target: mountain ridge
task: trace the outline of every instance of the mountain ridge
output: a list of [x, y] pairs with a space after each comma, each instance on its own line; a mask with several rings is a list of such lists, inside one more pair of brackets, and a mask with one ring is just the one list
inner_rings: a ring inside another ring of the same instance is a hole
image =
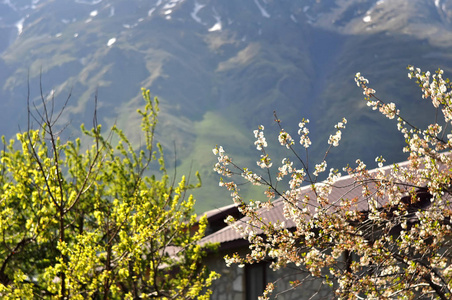
[[[134, 111], [141, 106], [140, 87], [148, 88], [161, 102], [161, 111], [157, 136], [165, 147], [168, 161], [176, 161], [178, 175], [200, 169], [204, 185], [195, 195], [198, 199], [197, 210], [207, 210], [229, 201], [228, 193], [217, 188], [217, 178], [212, 169], [215, 159], [210, 150], [217, 144], [221, 144], [240, 162], [253, 166], [257, 153], [253, 148], [252, 130], [261, 124], [265, 125], [269, 141], [276, 142], [277, 126], [272, 122], [275, 110], [286, 130], [295, 130], [301, 118], [311, 118], [312, 162], [322, 158], [328, 136], [333, 132], [335, 123], [345, 117], [350, 121], [343, 135], [343, 145], [332, 153], [330, 166], [340, 167], [358, 157], [372, 165], [375, 157], [383, 153], [389, 163], [406, 159], [400, 149], [403, 143], [394, 125], [368, 109], [353, 79], [357, 71], [367, 76], [382, 98], [396, 102], [406, 114], [424, 125], [433, 113], [426, 102], [411, 100], [421, 95], [415, 83], [408, 80], [405, 69], [409, 64], [432, 70], [442, 67], [452, 77], [452, 55], [448, 50], [452, 43], [452, 1], [409, 0], [308, 0], [288, 1], [256, 0], [158, 0], [154, 1], [126, 0], [39, 0], [3, 1], [0, 6], [0, 36], [9, 36], [8, 42], [0, 42], [0, 97], [4, 108], [0, 113], [0, 133], [10, 138], [26, 120], [26, 103], [28, 79], [32, 101], [39, 100], [39, 85], [43, 86], [45, 96], [53, 95], [59, 104], [71, 91], [72, 97], [62, 121], [69, 124], [68, 136], [78, 135], [79, 122], [92, 123], [93, 99], [97, 94], [99, 122], [107, 127], [116, 124], [124, 129], [135, 144], [140, 145], [140, 137], [137, 133], [138, 119]], [[276, 163], [283, 153], [278, 147], [273, 149]], [[245, 197], [256, 197], [254, 189], [244, 189]]]

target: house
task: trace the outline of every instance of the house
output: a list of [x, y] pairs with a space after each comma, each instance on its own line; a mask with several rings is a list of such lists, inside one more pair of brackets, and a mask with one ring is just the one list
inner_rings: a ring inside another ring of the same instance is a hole
[[[232, 226], [226, 226], [224, 219], [229, 215], [233, 215], [238, 222], [244, 222], [247, 218], [240, 218], [240, 213], [236, 206], [230, 205], [213, 210], [206, 213], [211, 229], [200, 243], [219, 243], [219, 251], [211, 254], [205, 260], [206, 265], [211, 269], [221, 274], [221, 278], [215, 281], [211, 288], [213, 292], [212, 299], [217, 300], [256, 300], [262, 293], [267, 283], [283, 278], [278, 284], [278, 289], [273, 292], [280, 300], [311, 299], [329, 299], [334, 298], [333, 290], [317, 279], [312, 278], [310, 284], [296, 289], [291, 289], [289, 281], [303, 279], [310, 275], [302, 272], [294, 266], [274, 271], [269, 268], [270, 262], [265, 262], [251, 265], [239, 266], [234, 264], [227, 268], [223, 258], [227, 254], [237, 253], [244, 255], [249, 252], [248, 243]], [[346, 175], [336, 182], [330, 196], [336, 199], [346, 198], [351, 199], [356, 198], [355, 208], [365, 214], [369, 211], [368, 202], [363, 196], [361, 186], [357, 185], [352, 177]], [[269, 210], [262, 210], [261, 215], [264, 220], [272, 222], [284, 221], [287, 229], [293, 228], [295, 224], [290, 220], [286, 220], [283, 215], [284, 200], [278, 199], [273, 202], [273, 207]], [[408, 212], [415, 216], [415, 212], [422, 209], [429, 209], [431, 195], [425, 189], [418, 189], [419, 201], [411, 204], [411, 196], [402, 197], [401, 202], [409, 206]], [[300, 196], [309, 195], [314, 198], [312, 189], [307, 186], [302, 189]], [[380, 209], [387, 201], [384, 195], [378, 199]], [[388, 166], [370, 171], [375, 172], [379, 171], [388, 172], [392, 166]], [[404, 162], [397, 165], [401, 167], [407, 167], [410, 162]], [[410, 188], [402, 185], [401, 189], [407, 190]], [[394, 232], [399, 229], [395, 225]], [[371, 234], [376, 234], [373, 229]]]
[[[267, 283], [276, 281], [279, 278], [284, 277], [286, 283], [290, 280], [295, 280], [299, 278], [298, 270], [288, 268], [278, 271], [274, 271], [269, 268], [270, 263], [266, 262], [257, 264], [241, 266], [234, 264], [227, 268], [224, 258], [225, 254], [231, 254], [237, 252], [244, 256], [248, 251], [249, 242], [244, 239], [231, 226], [227, 226], [224, 221], [228, 215], [232, 215], [238, 220], [241, 214], [234, 204], [216, 209], [206, 212], [209, 223], [209, 232], [201, 241], [202, 244], [207, 243], [219, 243], [218, 251], [209, 255], [204, 261], [210, 270], [215, 271], [222, 276], [213, 282], [210, 288], [213, 293], [211, 299], [216, 300], [257, 300], [262, 294]], [[319, 281], [313, 281], [310, 291], [305, 290], [305, 294], [310, 296], [305, 298], [301, 297], [299, 289], [286, 292], [277, 298], [286, 300], [293, 299], [308, 299], [314, 294], [318, 292], [321, 285]], [[269, 220], [275, 221], [282, 218], [282, 205], [275, 205], [275, 209], [269, 213]], [[323, 291], [318, 295], [326, 296], [331, 295], [330, 291]], [[290, 290], [289, 284], [286, 284], [285, 288], [281, 288], [281, 290]], [[221, 228], [215, 232], [211, 228]]]

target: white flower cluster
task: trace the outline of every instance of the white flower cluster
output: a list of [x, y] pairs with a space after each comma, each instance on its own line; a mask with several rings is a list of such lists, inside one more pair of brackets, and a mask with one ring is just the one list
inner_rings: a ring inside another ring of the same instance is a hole
[[390, 119], [394, 119], [396, 115], [397, 115], [401, 112], [398, 110], [397, 111], [395, 104], [391, 102], [392, 103], [386, 104], [382, 104], [380, 108], [379, 108], [381, 113], [385, 115], [386, 117]]
[[311, 142], [308, 136], [309, 132], [309, 130], [306, 126], [307, 123], [309, 123], [309, 119], [304, 119], [299, 123], [299, 127], [298, 134], [300, 137], [300, 143], [304, 148], [308, 148], [311, 144]]
[[367, 106], [371, 107], [373, 111], [378, 109], [378, 110], [389, 119], [393, 119], [400, 114], [400, 112], [396, 107], [395, 103], [391, 103], [393, 102], [387, 104], [382, 102], [378, 100], [372, 100], [368, 99], [367, 102]]
[[218, 174], [229, 177], [232, 176], [232, 171], [227, 167], [231, 162], [230, 158], [226, 155], [224, 150], [222, 146], [217, 146], [213, 149], [212, 150], [213, 154], [218, 156], [218, 162], [215, 164], [214, 169]]
[[328, 144], [333, 145], [335, 147], [337, 147], [339, 144], [339, 142], [341, 139], [342, 132], [339, 129], [334, 135], [330, 135], [329, 139], [328, 140]]
[[420, 68], [414, 68], [413, 66], [409, 66], [408, 69], [410, 71], [408, 75], [409, 78], [416, 78], [417, 82], [420, 86], [423, 92], [422, 99], [431, 98], [433, 106], [437, 108], [440, 107], [444, 115], [446, 122], [452, 121], [452, 97], [451, 83], [446, 79], [442, 78], [444, 71], [440, 69], [433, 75], [428, 71], [423, 73]]
[[367, 102], [367, 106], [371, 107], [373, 111], [374, 110], [377, 110], [380, 103], [380, 102], [376, 100], [372, 100], [368, 99]]
[[312, 173], [316, 176], [317, 176], [321, 173], [325, 171], [327, 166], [327, 162], [324, 160], [322, 163], [318, 164], [315, 165], [315, 171]]
[[347, 120], [344, 118], [343, 117], [342, 121], [335, 125], [335, 127], [337, 130], [335, 134], [330, 136], [328, 140], [328, 144], [333, 145], [331, 146], [337, 147], [339, 144], [340, 139], [341, 141], [342, 134], [341, 129], [343, 129], [345, 128], [345, 124], [347, 124]]
[[355, 170], [358, 172], [361, 172], [365, 170], [367, 166], [366, 165], [364, 162], [359, 159], [358, 158], [355, 162], [357, 163], [355, 164], [359, 164], [358, 165]]
[[381, 168], [383, 167], [384, 162], [386, 162], [386, 160], [381, 156], [375, 158], [375, 162], [379, 163], [378, 164], [378, 167]]
[[358, 87], [362, 87], [363, 89], [363, 94], [369, 97], [374, 94], [377, 92], [374, 89], [370, 88], [367, 86], [369, 82], [367, 79], [362, 76], [360, 72], [357, 72], [355, 76], [355, 81]]
[[266, 141], [266, 139], [264, 135], [264, 126], [260, 125], [257, 130], [254, 130], [253, 132], [256, 139], [257, 140], [253, 143], [256, 147], [256, 149], [263, 152], [263, 154], [261, 154], [260, 159], [256, 164], [262, 168], [270, 168], [272, 165], [270, 157], [265, 153], [265, 149], [268, 145]]
[[282, 166], [278, 168], [279, 172], [276, 179], [279, 181], [281, 181], [284, 177], [285, 176], [293, 172], [293, 162], [292, 162], [286, 158], [285, 157], [282, 161]]
[[256, 149], [260, 151], [264, 149], [263, 148], [267, 147], [267, 143], [264, 134], [264, 127], [265, 126], [261, 125], [257, 128], [259, 129], [253, 131], [254, 135], [257, 140], [254, 143], [255, 146], [256, 144]]
[[[296, 169], [292, 174], [291, 179], [289, 182], [289, 184], [290, 190], [297, 191], [301, 186], [303, 182], [306, 175], [305, 171], [302, 169]], [[297, 192], [296, 192], [297, 194], [299, 193]]]
[[259, 157], [261, 157], [259, 161], [257, 161], [257, 165], [264, 169], [265, 168], [270, 169], [272, 165], [271, 160], [268, 154], [263, 154]]
[[363, 88], [363, 94], [366, 95], [367, 105], [371, 107], [374, 110], [378, 110], [389, 119], [393, 119], [401, 113], [396, 109], [396, 105], [392, 102], [387, 104], [377, 99], [374, 95], [377, 92], [373, 89], [368, 87], [369, 81], [365, 78], [358, 72], [355, 76], [355, 81], [359, 87]]
[[250, 182], [254, 185], [261, 185], [261, 182], [262, 178], [258, 175], [254, 173], [246, 168], [245, 167], [241, 175], [241, 176]]
[[238, 264], [239, 267], [243, 268], [244, 266], [245, 265], [241, 263], [241, 259], [238, 255], [234, 254], [231, 258], [231, 256], [226, 256], [224, 257], [225, 261], [227, 267], [229, 267], [233, 264]]
[[281, 146], [286, 146], [287, 150], [288, 149], [294, 144], [294, 140], [292, 138], [289, 133], [288, 133], [282, 129], [278, 137], [278, 140]]

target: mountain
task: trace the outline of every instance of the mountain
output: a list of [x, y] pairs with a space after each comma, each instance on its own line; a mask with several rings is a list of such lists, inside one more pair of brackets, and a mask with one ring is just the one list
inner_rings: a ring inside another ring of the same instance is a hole
[[[436, 115], [426, 100], [421, 100], [419, 88], [407, 78], [406, 66], [414, 65], [426, 70], [444, 69], [446, 74], [452, 77], [452, 0], [149, 0], [3, 0], [0, 4], [0, 99], [2, 106], [0, 113], [0, 134], [10, 137], [26, 127], [26, 111], [27, 86], [29, 81], [31, 100], [39, 102], [41, 81], [44, 97], [55, 97], [58, 109], [70, 93], [71, 98], [61, 122], [68, 125], [65, 132], [68, 138], [76, 136], [81, 121], [91, 125], [95, 94], [98, 98], [98, 116], [105, 129], [115, 123], [128, 133], [137, 146], [141, 142], [138, 133], [139, 120], [135, 112], [141, 105], [140, 87], [148, 88], [162, 102], [157, 136], [166, 149], [168, 165], [176, 164], [177, 176], [200, 170], [204, 187], [195, 192], [198, 210], [206, 210], [229, 203], [229, 193], [218, 188], [218, 177], [212, 170], [215, 159], [210, 150], [219, 143], [239, 162], [253, 166], [259, 154], [254, 148], [252, 130], [261, 124], [265, 125], [269, 142], [276, 143], [275, 135], [279, 130], [273, 121], [275, 110], [283, 126], [295, 136], [299, 120], [309, 118], [313, 145], [309, 155], [312, 163], [322, 158], [335, 123], [346, 117], [349, 121], [343, 135], [342, 145], [331, 153], [330, 166], [341, 167], [359, 157], [373, 167], [375, 157], [382, 154], [389, 163], [405, 159], [401, 149], [403, 142], [394, 122], [388, 122], [367, 107], [361, 91], [354, 82], [354, 74], [359, 71], [368, 78], [380, 97], [397, 103], [406, 117], [423, 126]], [[278, 159], [284, 155], [283, 149], [269, 149]], [[254, 188], [243, 188], [247, 197], [255, 196]]]

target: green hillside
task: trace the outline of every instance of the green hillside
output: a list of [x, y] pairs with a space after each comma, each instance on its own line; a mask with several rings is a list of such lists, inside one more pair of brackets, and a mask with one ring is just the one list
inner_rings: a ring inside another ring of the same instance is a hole
[[[98, 98], [98, 117], [104, 128], [116, 124], [123, 128], [136, 145], [140, 146], [139, 123], [134, 111], [142, 105], [140, 91], [143, 86], [160, 99], [161, 107], [157, 136], [164, 147], [169, 161], [174, 160], [178, 175], [200, 171], [204, 188], [195, 191], [199, 211], [230, 204], [229, 195], [218, 187], [218, 178], [211, 169], [216, 160], [210, 150], [217, 144], [221, 144], [239, 161], [255, 167], [252, 130], [261, 124], [266, 125], [268, 142], [276, 142], [277, 127], [273, 122], [273, 111], [277, 113], [287, 131], [293, 128], [295, 136], [298, 123], [303, 117], [311, 119], [310, 128], [312, 135], [311, 163], [321, 157], [326, 149], [326, 141], [336, 122], [345, 117], [349, 120], [342, 146], [331, 153], [331, 165], [340, 167], [360, 156], [372, 166], [375, 156], [382, 154], [390, 162], [404, 159], [395, 125], [382, 121], [382, 116], [368, 109], [353, 79], [358, 70], [365, 75], [381, 97], [397, 103], [407, 116], [424, 125], [433, 114], [420, 99], [417, 85], [406, 77], [406, 67], [410, 64], [432, 70], [442, 68], [452, 75], [451, 1], [441, 1], [441, 7], [428, 0], [404, 0], [384, 1], [370, 0], [276, 1], [256, 2], [251, 0], [157, 1], [119, 0], [89, 1], [42, 1], [33, 6], [24, 2], [13, 9], [6, 4], [1, 4], [0, 34], [10, 37], [10, 42], [0, 45], [0, 74], [2, 110], [0, 114], [0, 133], [10, 137], [26, 124], [26, 101], [28, 80], [32, 101], [40, 100], [40, 79], [45, 95], [54, 93], [57, 109], [71, 92], [71, 99], [61, 121], [68, 124], [64, 135], [69, 138], [78, 135], [79, 123], [91, 124], [95, 94]], [[245, 186], [241, 188], [248, 197], [255, 197], [255, 191]], [[278, 159], [284, 155], [280, 148], [272, 149]]]

